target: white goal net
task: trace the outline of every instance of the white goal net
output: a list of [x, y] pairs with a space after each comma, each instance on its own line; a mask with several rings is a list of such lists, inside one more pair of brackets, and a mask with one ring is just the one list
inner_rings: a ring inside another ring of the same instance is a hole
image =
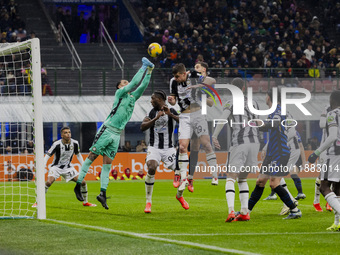
[[[43, 129], [42, 116], [41, 81], [40, 50], [39, 39], [34, 39], [19, 43], [0, 44], [0, 123], [1, 127], [0, 131], [0, 218], [32, 218], [36, 217], [40, 219], [46, 218], [44, 183], [43, 152]], [[32, 207], [36, 202], [38, 207]]]

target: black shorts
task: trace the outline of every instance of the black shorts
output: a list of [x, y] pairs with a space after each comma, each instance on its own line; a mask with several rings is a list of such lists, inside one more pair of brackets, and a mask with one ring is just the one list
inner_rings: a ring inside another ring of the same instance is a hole
[[287, 165], [290, 155], [289, 153], [288, 155], [276, 157], [270, 156], [266, 156], [262, 164], [260, 171], [261, 174], [266, 174], [266, 175], [282, 177], [283, 176], [287, 176], [289, 173], [289, 168]]

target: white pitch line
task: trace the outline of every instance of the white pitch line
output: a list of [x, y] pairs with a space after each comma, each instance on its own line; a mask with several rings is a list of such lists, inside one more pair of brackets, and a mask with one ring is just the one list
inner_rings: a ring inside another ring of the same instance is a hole
[[200, 234], [194, 233], [151, 233], [145, 233], [145, 235], [152, 236], [244, 236], [263, 235], [307, 235], [305, 234], [311, 235], [330, 234], [339, 234], [339, 232], [287, 232], [279, 233], [281, 232], [268, 233], [265, 232], [261, 233], [204, 233]]
[[212, 251], [225, 252], [235, 254], [253, 255], [257, 255], [258, 253], [247, 252], [245, 251], [233, 249], [229, 249], [216, 246], [208, 245], [197, 243], [192, 242], [175, 240], [158, 237], [151, 236], [148, 234], [138, 233], [126, 231], [118, 230], [102, 227], [82, 224], [71, 222], [62, 221], [53, 219], [47, 219], [42, 221], [47, 221], [71, 226], [78, 227], [100, 231], [116, 234], [126, 236], [141, 238], [151, 240], [158, 241], [180, 245], [182, 245], [199, 248], [208, 250]]

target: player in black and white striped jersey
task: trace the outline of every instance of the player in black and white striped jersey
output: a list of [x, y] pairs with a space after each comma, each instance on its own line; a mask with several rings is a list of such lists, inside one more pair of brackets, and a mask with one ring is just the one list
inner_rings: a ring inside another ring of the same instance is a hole
[[[188, 180], [186, 175], [188, 164], [189, 166], [188, 149], [189, 143], [194, 135], [198, 138], [199, 142], [198, 147], [200, 143], [205, 150], [208, 166], [215, 170], [217, 165], [216, 155], [212, 148], [210, 141], [210, 136], [206, 116], [201, 114], [201, 98], [195, 93], [200, 87], [205, 85], [201, 83], [193, 86], [190, 79], [190, 71], [187, 72], [184, 64], [180, 63], [174, 66], [172, 71], [174, 76], [170, 81], [170, 92], [171, 94], [168, 98], [168, 102], [172, 105], [176, 105], [176, 100], [180, 108], [179, 139], [179, 153], [178, 162], [180, 170], [179, 172], [181, 181], [180, 182], [179, 187], [184, 187], [189, 184], [188, 189], [193, 193], [192, 178], [192, 174], [189, 173]], [[212, 185], [218, 185], [217, 171], [212, 171]], [[211, 85], [215, 83], [214, 78], [208, 77], [213, 81]], [[181, 197], [176, 198], [178, 199], [181, 203]], [[200, 66], [204, 63], [200, 61]], [[207, 102], [208, 104], [209, 99], [208, 97]], [[176, 179], [174, 182], [174, 187], [175, 185]], [[207, 64], [204, 64], [207, 68]]]
[[156, 170], [160, 163], [161, 160], [167, 168], [175, 170], [176, 166], [176, 150], [173, 145], [173, 140], [172, 142], [175, 122], [179, 121], [178, 114], [175, 109], [168, 107], [165, 102], [166, 100], [166, 96], [165, 92], [158, 90], [153, 93], [151, 97], [151, 103], [153, 107], [148, 116], [145, 117], [141, 125], [141, 130], [144, 131], [150, 128], [150, 139], [147, 153], [146, 162], [148, 168], [148, 172], [145, 179], [146, 201], [145, 213], [151, 213], [152, 196]]
[[[47, 192], [50, 187], [54, 182], [57, 179], [61, 176], [68, 182], [71, 180], [77, 182], [79, 173], [71, 164], [74, 153], [76, 155], [78, 160], [81, 165], [83, 164], [83, 160], [82, 156], [80, 152], [79, 145], [78, 141], [71, 138], [71, 131], [69, 127], [63, 127], [60, 132], [61, 132], [61, 139], [54, 142], [50, 149], [48, 151], [44, 158], [44, 165], [46, 166], [47, 162], [50, 157], [54, 155], [54, 159], [48, 174], [48, 178], [45, 184], [45, 192]], [[84, 197], [83, 206], [88, 206], [93, 207], [97, 205], [87, 202], [87, 185], [84, 179], [82, 182], [81, 191]], [[32, 205], [36, 207], [36, 204]]]
[[[340, 90], [335, 90], [337, 91], [333, 91], [330, 97], [330, 103], [331, 111], [328, 112], [326, 118], [326, 127], [325, 125], [326, 135], [323, 141], [317, 149], [309, 156], [308, 161], [313, 164], [321, 154], [325, 151], [326, 153], [324, 157], [325, 162], [322, 163], [320, 168], [321, 172], [321, 181], [320, 190], [328, 204], [333, 208], [335, 215], [334, 224], [326, 230], [339, 231], [340, 229], [340, 223], [339, 225], [340, 216], [340, 154]], [[333, 185], [333, 190], [331, 189], [331, 185]]]
[[[247, 182], [247, 177], [250, 172], [242, 167], [247, 167], [258, 166], [257, 157], [260, 145], [258, 128], [251, 127], [248, 123], [252, 123], [252, 120], [258, 119], [258, 116], [251, 112], [248, 107], [247, 99], [245, 96], [245, 115], [233, 115], [233, 106], [232, 101], [229, 101], [225, 104], [223, 112], [223, 119], [227, 119], [232, 129], [231, 146], [228, 156], [227, 167], [230, 166], [227, 176], [225, 189], [229, 212], [226, 222], [239, 221], [246, 221], [250, 219], [248, 211], [249, 188]], [[236, 216], [234, 211], [235, 193], [235, 181], [238, 180], [239, 192], [241, 207], [240, 215]], [[212, 136], [213, 143], [217, 149], [221, 148], [220, 144], [217, 138], [222, 129], [225, 124], [218, 124]], [[244, 81], [240, 78], [234, 78], [231, 84], [244, 91], [245, 87]], [[259, 109], [257, 102], [253, 101], [252, 104], [255, 109]], [[253, 123], [255, 127], [257, 125]]]

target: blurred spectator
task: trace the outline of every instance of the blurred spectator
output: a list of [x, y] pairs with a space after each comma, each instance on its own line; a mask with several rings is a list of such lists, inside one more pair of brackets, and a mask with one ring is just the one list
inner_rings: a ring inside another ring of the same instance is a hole
[[99, 30], [99, 20], [98, 16], [97, 16], [95, 11], [93, 11], [91, 12], [91, 16], [88, 20], [88, 27], [90, 35], [90, 42], [92, 43], [97, 42]]
[[7, 165], [5, 165], [6, 170], [7, 168], [8, 177], [8, 181], [12, 181], [12, 180], [17, 177], [15, 176], [16, 172], [15, 167], [13, 166], [11, 161], [9, 159], [7, 162]]
[[146, 152], [147, 148], [147, 146], [144, 140], [141, 140], [140, 144], [138, 146], [137, 144], [136, 151], [137, 152]]
[[63, 17], [63, 21], [62, 21], [65, 28], [67, 32], [70, 37], [71, 38], [75, 37], [73, 35], [74, 29], [73, 29], [74, 27], [72, 19], [71, 12], [68, 8], [66, 11], [66, 13]]
[[34, 144], [33, 140], [31, 140], [27, 142], [27, 146], [26, 147], [27, 153], [28, 153], [32, 154], [34, 151]]
[[85, 32], [85, 27], [86, 21], [84, 17], [84, 11], [81, 11], [79, 16], [76, 16], [75, 19], [74, 31], [73, 35], [74, 35], [73, 41], [75, 42], [79, 42], [80, 40], [81, 35]]
[[5, 154], [12, 154], [12, 147], [11, 146], [7, 146], [5, 149]]
[[141, 170], [140, 169], [138, 173], [135, 177], [135, 179], [140, 180], [144, 180], [146, 175], [146, 173], [145, 175], [142, 169]]
[[124, 171], [124, 174], [121, 176], [121, 180], [133, 180], [134, 177], [131, 173], [130, 169], [128, 168], [127, 167]]
[[316, 62], [308, 71], [308, 73], [309, 77], [316, 78], [320, 78], [320, 71], [317, 67], [317, 66]]
[[317, 138], [318, 137], [313, 136], [315, 137], [308, 139], [308, 144], [312, 145], [311, 146], [312, 150], [316, 150], [319, 146], [319, 142]]
[[51, 87], [49, 83], [49, 82], [46, 69], [42, 68], [41, 71], [42, 87], [42, 95], [45, 96], [46, 94], [47, 91], [50, 96], [54, 95], [53, 94]]
[[322, 63], [322, 59], [320, 59], [318, 63], [317, 68], [319, 70], [320, 74], [320, 78], [325, 78], [325, 72], [326, 68], [323, 62]]
[[165, 30], [163, 35], [162, 38], [162, 44], [165, 45], [166, 45], [169, 39], [169, 35], [170, 37], [169, 32], [168, 30]]
[[125, 143], [123, 147], [123, 152], [131, 152], [131, 150], [132, 150], [130, 141], [125, 141]]
[[11, 18], [14, 19], [19, 12], [18, 7], [14, 0], [10, 0], [7, 6], [7, 10]]
[[112, 169], [110, 173], [112, 178], [109, 178], [113, 180], [118, 180], [118, 171], [116, 169]]
[[312, 50], [312, 46], [313, 45], [309, 44], [307, 49], [304, 50], [304, 54], [305, 54], [308, 61], [310, 62], [314, 61], [311, 59], [315, 56], [315, 52]]

